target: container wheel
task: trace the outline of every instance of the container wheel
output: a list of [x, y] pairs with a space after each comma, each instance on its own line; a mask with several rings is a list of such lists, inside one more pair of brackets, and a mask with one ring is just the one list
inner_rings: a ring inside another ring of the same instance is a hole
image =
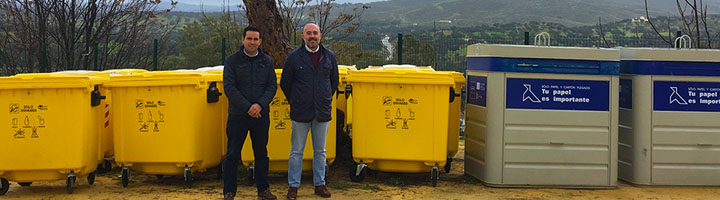
[[103, 168], [105, 171], [105, 173], [110, 172], [112, 169], [113, 168], [112, 163], [110, 160], [104, 160], [102, 164], [103, 164]]
[[187, 188], [191, 188], [192, 186], [192, 172], [190, 167], [185, 167], [184, 170], [184, 175], [185, 187]]
[[19, 182], [18, 184], [22, 186], [22, 187], [26, 187], [31, 185], [33, 183], [31, 182]]
[[71, 172], [66, 180], [66, 187], [68, 194], [72, 194], [73, 193], [73, 189], [75, 185], [76, 180], [76, 176], [75, 173]]
[[254, 165], [249, 165], [247, 169], [247, 173], [246, 180], [249, 184], [254, 184], [255, 177], [254, 173], [255, 169], [254, 171]]
[[129, 168], [127, 167], [123, 167], [122, 169], [121, 182], [123, 187], [127, 187], [127, 186], [129, 182]]
[[98, 163], [97, 169], [97, 173], [101, 174], [109, 172], [112, 170], [112, 165], [110, 161], [108, 160], [103, 160], [103, 162], [99, 164]]
[[93, 185], [95, 180], [97, 171], [95, 171], [91, 172], [91, 173], [87, 175], [87, 180], [89, 185]]
[[0, 178], [0, 196], [5, 195], [9, 189], [9, 184], [8, 180], [4, 179], [5, 178]]
[[447, 173], [449, 173], [451, 171], [451, 167], [452, 161], [453, 160], [452, 157], [448, 156], [446, 163], [444, 167], [444, 171]]
[[432, 186], [435, 187], [437, 186], [437, 182], [439, 178], [439, 169], [437, 165], [435, 165], [434, 167], [433, 165], [431, 172], [431, 176]]
[[[356, 165], [351, 167], [349, 173], [350, 178], [352, 182], [362, 182], [364, 179], [367, 173], [367, 168], [360, 164], [358, 164]], [[357, 171], [360, 170], [360, 172]]]

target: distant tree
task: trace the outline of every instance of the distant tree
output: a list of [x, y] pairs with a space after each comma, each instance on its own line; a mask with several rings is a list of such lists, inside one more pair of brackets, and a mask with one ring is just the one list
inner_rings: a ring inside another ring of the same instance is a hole
[[[417, 38], [411, 34], [405, 34], [403, 37], [403, 49], [402, 47], [403, 55], [403, 64], [410, 64], [420, 66], [433, 66], [435, 63], [436, 55], [434, 47], [431, 40], [422, 41]], [[393, 54], [393, 60], [397, 60], [397, 55]], [[393, 49], [397, 49], [397, 44], [396, 42]]]
[[[678, 10], [678, 14], [681, 19], [680, 29], [687, 35], [691, 37], [694, 48], [713, 48], [713, 40], [720, 37], [720, 30], [716, 33], [711, 33], [708, 27], [708, 5], [701, 0], [676, 0], [676, 5]], [[674, 42], [670, 25], [670, 20], [668, 20], [667, 29], [668, 35], [664, 36], [655, 24], [649, 14], [647, 0], [645, 0], [645, 9], [648, 22], [657, 35], [670, 46], [674, 46]]]
[[[100, 69], [125, 67], [140, 68], [147, 68], [152, 61], [152, 39], [159, 39], [159, 50], [162, 56], [170, 49], [166, 44], [170, 32], [174, 31], [174, 26], [170, 26], [167, 20], [156, 16], [161, 13], [170, 12], [171, 9], [161, 10], [157, 8], [161, 0], [125, 0], [121, 1], [109, 0], [2, 0], [0, 4], [0, 36], [0, 47], [3, 51], [3, 74], [13, 74], [27, 72], [52, 71], [74, 69], [92, 69], [94, 51], [98, 51], [98, 64]], [[97, 43], [99, 48], [94, 49]], [[175, 6], [174, 0], [171, 5]]]
[[194, 68], [219, 65], [223, 62], [221, 54], [222, 46], [222, 38], [226, 38], [226, 56], [231, 54], [238, 50], [242, 45], [241, 40], [244, 27], [238, 21], [233, 18], [232, 13], [225, 12], [218, 17], [214, 17], [205, 15], [198, 21], [187, 24], [180, 29], [180, 35], [178, 39], [180, 46], [180, 56], [176, 58], [174, 57], [168, 57], [167, 67], [172, 68]]
[[363, 43], [355, 41], [353, 42], [341, 40], [334, 40], [328, 43], [328, 48], [333, 49], [335, 53], [337, 58], [338, 64], [345, 65], [354, 65], [358, 68], [365, 68], [368, 66], [382, 65], [390, 62], [385, 60], [385, 56], [383, 56], [388, 54], [383, 50], [378, 51], [374, 50], [367, 50], [363, 48]]
[[246, 15], [250, 25], [258, 27], [264, 34], [262, 47], [275, 61], [276, 68], [281, 68], [287, 54], [292, 48], [292, 44], [299, 44], [299, 35], [297, 32], [303, 24], [299, 23], [306, 22], [313, 22], [319, 25], [321, 30], [326, 39], [333, 33], [340, 33], [340, 37], [345, 37], [354, 32], [360, 24], [360, 18], [363, 12], [370, 7], [363, 5], [359, 7], [352, 8], [349, 12], [344, 10], [338, 11], [333, 10], [335, 0], [244, 0]]

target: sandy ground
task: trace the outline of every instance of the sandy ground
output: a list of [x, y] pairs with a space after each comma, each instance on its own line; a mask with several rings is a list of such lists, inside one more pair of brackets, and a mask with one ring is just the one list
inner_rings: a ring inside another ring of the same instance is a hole
[[[332, 199], [512, 199], [530, 199], [534, 200], [547, 199], [710, 199], [720, 199], [720, 187], [660, 187], [634, 186], [620, 181], [618, 189], [604, 190], [564, 189], [511, 189], [486, 187], [474, 178], [463, 175], [463, 144], [461, 140], [461, 150], [454, 158], [451, 174], [441, 173], [438, 187], [430, 187], [429, 173], [412, 174], [373, 172], [361, 183], [350, 182], [347, 166], [333, 165], [327, 182], [332, 194]], [[112, 172], [100, 175], [93, 186], [89, 186], [84, 178], [79, 180], [74, 194], [66, 194], [65, 181], [37, 182], [29, 187], [21, 187], [12, 181], [10, 191], [0, 199], [221, 199], [222, 185], [221, 180], [217, 179], [215, 168], [203, 173], [196, 173], [193, 188], [185, 190], [182, 186], [182, 176], [166, 177], [160, 180], [153, 175], [147, 175], [133, 172], [129, 187], [123, 188], [120, 183], [120, 170], [116, 168]], [[285, 174], [270, 174], [271, 191], [283, 200], [287, 190], [287, 178]], [[237, 199], [256, 199], [255, 187], [246, 182], [244, 170], [240, 173]], [[304, 173], [303, 183], [299, 191], [299, 199], [323, 199], [313, 195], [312, 178], [311, 173]]]

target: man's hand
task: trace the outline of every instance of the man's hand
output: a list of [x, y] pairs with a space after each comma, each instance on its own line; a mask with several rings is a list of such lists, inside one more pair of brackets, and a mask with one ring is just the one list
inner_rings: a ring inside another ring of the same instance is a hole
[[253, 104], [250, 108], [247, 113], [252, 117], [255, 118], [260, 118], [261, 116], [260, 112], [261, 112], [262, 109], [260, 105], [258, 104]]

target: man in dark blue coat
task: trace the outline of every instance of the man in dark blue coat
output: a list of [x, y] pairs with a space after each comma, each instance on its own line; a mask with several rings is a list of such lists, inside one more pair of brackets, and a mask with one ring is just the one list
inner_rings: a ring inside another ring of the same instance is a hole
[[291, 199], [297, 199], [297, 190], [300, 184], [302, 170], [303, 154], [309, 130], [311, 132], [313, 149], [313, 181], [315, 188], [315, 194], [326, 198], [331, 196], [325, 184], [326, 149], [325, 142], [331, 116], [331, 105], [333, 94], [337, 91], [339, 77], [336, 58], [334, 53], [319, 44], [322, 37], [319, 27], [315, 24], [310, 23], [304, 27], [302, 35], [305, 45], [293, 50], [288, 56], [284, 64], [280, 85], [290, 104], [290, 117], [292, 122], [291, 150], [289, 155], [288, 178], [289, 188], [286, 198]]
[[223, 76], [223, 84], [226, 95], [229, 101], [229, 112], [226, 132], [228, 140], [227, 151], [223, 167], [224, 177], [224, 183], [223, 192], [225, 199], [233, 199], [237, 191], [237, 169], [241, 154], [241, 150], [247, 136], [247, 132], [250, 131], [255, 162], [255, 180], [259, 199], [277, 199], [270, 191], [267, 178], [269, 161], [267, 155], [268, 133], [270, 123], [269, 118], [269, 105], [277, 90], [276, 76], [272, 59], [259, 48], [261, 43], [260, 32], [257, 28], [248, 26], [244, 31], [242, 40], [243, 46], [240, 50], [226, 59]]

